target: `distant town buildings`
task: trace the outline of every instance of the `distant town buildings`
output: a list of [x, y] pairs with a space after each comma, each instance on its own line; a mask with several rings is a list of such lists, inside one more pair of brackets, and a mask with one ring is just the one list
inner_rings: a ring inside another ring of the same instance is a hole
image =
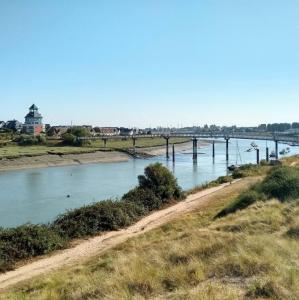
[[96, 127], [93, 129], [96, 134], [103, 135], [112, 136], [121, 134], [120, 133], [120, 129], [116, 127]]
[[4, 121], [0, 121], [0, 129], [5, 128], [6, 124], [6, 122]]
[[52, 126], [49, 124], [43, 125], [43, 118], [36, 105], [34, 104], [30, 106], [29, 111], [25, 117], [25, 123], [23, 124], [17, 120], [0, 121], [0, 132], [7, 132], [12, 131], [16, 133], [22, 133], [32, 135], [37, 135], [44, 133], [49, 136], [59, 139], [62, 138], [65, 133], [70, 132], [73, 128], [78, 127], [85, 128], [88, 136], [130, 136], [156, 134], [169, 134], [173, 133], [188, 134], [198, 134], [203, 133], [207, 134], [218, 133], [236, 133], [267, 132], [272, 135], [278, 133], [289, 135], [299, 135], [299, 122], [287, 123], [260, 124], [259, 126], [248, 126], [244, 127], [230, 126], [206, 125], [202, 126], [178, 127], [167, 127], [147, 128], [143, 129], [122, 127], [94, 127], [90, 125], [72, 125]]
[[25, 122], [23, 126], [23, 132], [27, 134], [36, 135], [38, 135], [43, 132], [44, 128], [42, 121], [42, 115], [39, 113], [38, 108], [34, 103], [29, 109], [29, 113], [25, 116]]
[[22, 130], [22, 125], [23, 127], [22, 123], [16, 120], [9, 120], [11, 121], [7, 121], [5, 125], [5, 128], [20, 133]]

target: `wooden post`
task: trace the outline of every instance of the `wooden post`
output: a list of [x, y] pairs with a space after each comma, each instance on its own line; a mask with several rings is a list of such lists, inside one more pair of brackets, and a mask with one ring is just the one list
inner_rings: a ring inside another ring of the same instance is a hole
[[256, 156], [257, 164], [258, 166], [260, 163], [260, 158], [259, 154], [260, 150], [258, 149], [256, 149], [256, 153], [257, 157]]
[[165, 137], [166, 141], [166, 158], [168, 161], [169, 157], [169, 137], [167, 137], [169, 136]]
[[278, 142], [279, 141], [275, 140], [275, 151], [276, 159], [280, 158], [279, 157], [278, 148]]
[[269, 162], [269, 149], [270, 148], [266, 147], [266, 161]]
[[225, 138], [226, 142], [226, 161], [229, 161], [229, 138], [227, 137]]
[[196, 161], [197, 159], [197, 138], [193, 138], [193, 160]]

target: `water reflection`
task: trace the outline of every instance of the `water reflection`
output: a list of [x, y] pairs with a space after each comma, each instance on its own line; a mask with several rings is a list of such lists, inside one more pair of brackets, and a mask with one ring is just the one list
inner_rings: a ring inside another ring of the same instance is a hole
[[[211, 144], [199, 148], [197, 162], [193, 163], [191, 146], [187, 151], [176, 151], [175, 163], [171, 160], [166, 160], [164, 156], [147, 159], [133, 159], [126, 162], [57, 167], [0, 173], [0, 226], [16, 226], [27, 222], [44, 223], [49, 221], [67, 209], [71, 209], [103, 199], [120, 197], [138, 183], [137, 176], [143, 173], [144, 168], [149, 164], [157, 161], [162, 163], [174, 173], [183, 189], [188, 189], [215, 179], [220, 176], [228, 174], [227, 167], [230, 163], [235, 165], [239, 152], [243, 163], [248, 162], [256, 163], [256, 151], [246, 152], [252, 141], [238, 141], [239, 151], [236, 147], [236, 142], [232, 140], [229, 145], [230, 161], [226, 163], [225, 150], [225, 143], [220, 143], [215, 143], [215, 158], [213, 159]], [[266, 146], [268, 145], [270, 154], [274, 147], [274, 142], [257, 141], [260, 151], [260, 159], [264, 159], [266, 155]], [[291, 147], [290, 155], [299, 153], [299, 147]], [[279, 150], [285, 149], [287, 145], [279, 145]]]

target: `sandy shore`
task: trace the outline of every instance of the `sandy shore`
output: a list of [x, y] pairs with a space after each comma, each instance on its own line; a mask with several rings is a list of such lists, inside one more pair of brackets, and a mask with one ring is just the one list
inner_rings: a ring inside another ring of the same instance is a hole
[[[166, 147], [164, 146], [159, 146], [155, 147], [143, 148], [137, 149], [137, 152], [141, 152], [147, 154], [157, 156], [161, 155], [165, 155], [166, 151]], [[179, 144], [175, 144], [175, 153], [181, 153], [188, 152], [188, 153], [192, 151], [192, 143], [191, 141], [189, 142]], [[199, 139], [198, 144], [198, 151], [200, 151], [200, 148], [208, 146], [210, 143], [206, 141], [200, 141]], [[169, 148], [170, 153], [172, 153], [172, 143], [171, 145], [170, 143]]]
[[3, 158], [0, 162], [0, 171], [18, 170], [22, 169], [39, 168], [59, 166], [75, 165], [97, 163], [121, 162], [129, 160], [129, 156], [125, 153], [113, 151], [111, 152], [104, 152], [98, 151], [91, 153], [76, 154], [54, 155], [43, 155], [31, 157], [26, 157], [26, 156], [14, 159], [7, 159]]
[[125, 229], [117, 231], [113, 231], [79, 242], [72, 248], [56, 252], [50, 256], [38, 259], [17, 269], [0, 275], [0, 290], [19, 283], [25, 280], [32, 280], [33, 277], [40, 276], [54, 270], [56, 270], [64, 266], [71, 265], [81, 262], [95, 255], [98, 255], [122, 243], [128, 239], [139, 235], [143, 233], [158, 227], [176, 218], [181, 215], [204, 207], [214, 200], [216, 196], [229, 194], [233, 191], [238, 192], [246, 188], [256, 181], [256, 178], [248, 178], [234, 181], [233, 184], [225, 184], [202, 191], [192, 195], [188, 196], [186, 200], [162, 210], [154, 212], [150, 215], [145, 217], [135, 224]]
[[[84, 164], [103, 163], [123, 162], [129, 160], [130, 156], [126, 153], [115, 151], [95, 151], [97, 152], [78, 154], [70, 154], [56, 155], [48, 154], [37, 156], [30, 157], [24, 156], [23, 157], [10, 159], [6, 158], [2, 158], [0, 161], [0, 172], [3, 171], [20, 170], [24, 169], [39, 168], [63, 166]], [[166, 150], [166, 146], [156, 146], [158, 147], [138, 148], [137, 147], [136, 152], [137, 152], [153, 156], [165, 155]], [[176, 154], [181, 153], [188, 153], [192, 151], [192, 142], [186, 142], [188, 143], [175, 144], [175, 150]], [[203, 141], [198, 141], [199, 152], [201, 147], [209, 146], [209, 142]], [[172, 150], [172, 144], [169, 148], [170, 154]]]

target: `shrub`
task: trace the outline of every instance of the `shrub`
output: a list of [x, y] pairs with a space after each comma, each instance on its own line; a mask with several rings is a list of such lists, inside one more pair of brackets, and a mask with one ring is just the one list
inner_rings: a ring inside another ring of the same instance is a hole
[[21, 135], [15, 141], [19, 144], [17, 145], [24, 146], [41, 145], [46, 144], [46, 138], [43, 136], [37, 136]]
[[90, 136], [90, 132], [84, 127], [76, 126], [78, 127], [73, 127], [69, 129], [68, 129], [66, 133], [62, 135], [62, 137], [64, 144], [76, 146], [86, 146], [90, 145], [90, 141], [84, 140], [79, 140], [78, 137], [86, 137]]
[[276, 198], [281, 201], [292, 200], [299, 198], [299, 169], [294, 168], [285, 166], [280, 166], [274, 168], [266, 177], [260, 184], [256, 185], [250, 190], [243, 193], [231, 204], [226, 208], [219, 212], [215, 217], [222, 217], [234, 212], [245, 208], [259, 200], [267, 200], [272, 198]]
[[142, 214], [142, 210], [136, 205], [119, 201], [106, 200], [66, 212], [67, 213], [61, 215], [54, 221], [53, 226], [54, 229], [61, 234], [69, 238], [81, 237], [96, 234], [100, 232], [120, 229], [133, 223]]
[[283, 201], [291, 199], [295, 199], [299, 197], [299, 171], [298, 169], [286, 166], [278, 167], [274, 168], [261, 184], [261, 189], [269, 198], [273, 197]]
[[48, 253], [54, 250], [63, 248], [66, 244], [66, 240], [64, 239], [55, 232], [45, 225], [35, 225], [27, 224], [14, 228], [0, 229], [0, 270], [5, 271], [11, 269], [16, 261], [29, 258]]
[[180, 186], [178, 185], [177, 180], [170, 171], [160, 163], [152, 164], [145, 168], [144, 175], [138, 175], [139, 187], [143, 189], [150, 190], [164, 203], [172, 199], [179, 200], [183, 199], [185, 196]]
[[287, 232], [288, 233], [286, 233], [288, 237], [295, 238], [299, 238], [299, 221], [298, 221], [290, 227]]
[[62, 136], [62, 137], [64, 144], [69, 145], [74, 145], [76, 141], [76, 137], [72, 134], [67, 132], [68, 133], [64, 133]]
[[219, 212], [216, 217], [223, 217], [229, 214], [248, 207], [249, 206], [259, 200], [263, 200], [264, 199], [264, 195], [260, 193], [253, 188], [252, 190], [249, 190], [243, 193], [235, 199], [235, 201], [231, 203], [228, 207]]
[[216, 181], [216, 183], [221, 184], [228, 183], [232, 181], [232, 177], [230, 176], [220, 176]]
[[135, 188], [131, 190], [122, 197], [122, 200], [126, 202], [131, 202], [136, 204], [144, 209], [144, 211], [150, 211], [158, 209], [161, 207], [162, 203], [161, 199], [158, 198], [152, 190], [138, 187]]
[[247, 177], [250, 176], [259, 175], [261, 171], [261, 170], [260, 166], [251, 164], [246, 164], [239, 167], [239, 168], [233, 171], [232, 176], [234, 179]]

